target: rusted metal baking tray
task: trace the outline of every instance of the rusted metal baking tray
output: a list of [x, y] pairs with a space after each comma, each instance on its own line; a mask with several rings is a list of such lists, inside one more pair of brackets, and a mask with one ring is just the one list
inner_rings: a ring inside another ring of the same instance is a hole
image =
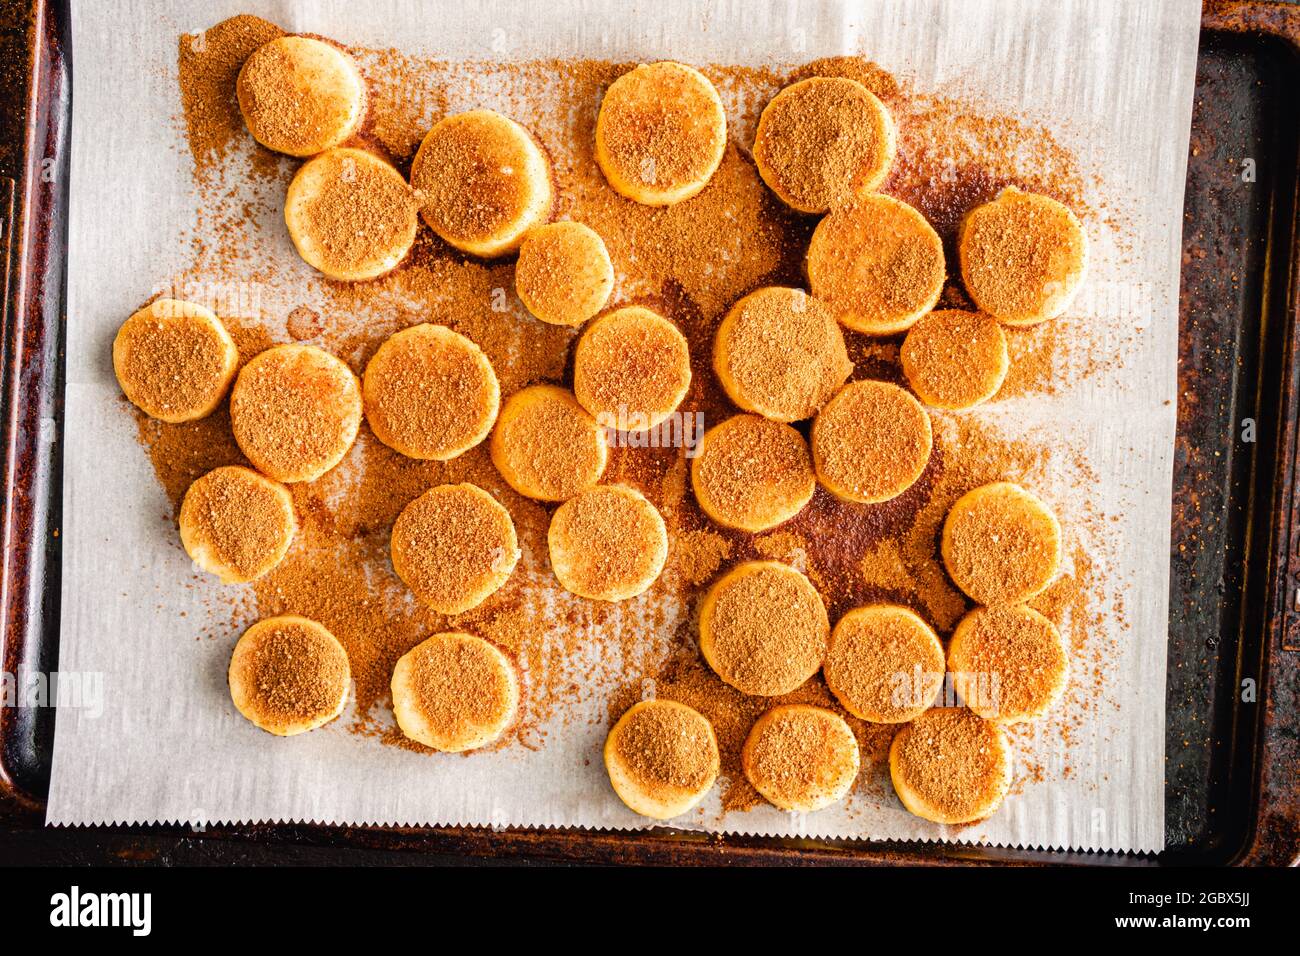
[[[564, 861], [663, 863], [1071, 863], [1117, 865], [1294, 862], [1300, 854], [1300, 528], [1294, 485], [1300, 418], [1300, 315], [1297, 193], [1300, 171], [1295, 93], [1300, 87], [1300, 7], [1290, 4], [1210, 0], [1204, 10], [1185, 208], [1180, 337], [1181, 362], [1174, 500], [1167, 706], [1166, 851], [1156, 858], [927, 845], [727, 838], [660, 830], [632, 834], [510, 830], [277, 827], [42, 830], [42, 802], [48, 787], [55, 713], [48, 710], [0, 709], [0, 844], [11, 848], [7, 862], [150, 860], [166, 862], [419, 862], [465, 856]], [[0, 653], [6, 671], [55, 669], [58, 657], [63, 306], [72, 56], [67, 2], [1, 0], [3, 134], [0, 150], [0, 249], [4, 249], [3, 390], [0, 396], [4, 491]]]

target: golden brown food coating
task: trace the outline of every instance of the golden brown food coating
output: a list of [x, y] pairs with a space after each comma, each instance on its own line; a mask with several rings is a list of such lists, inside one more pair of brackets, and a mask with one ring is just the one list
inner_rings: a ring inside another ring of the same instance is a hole
[[655, 819], [669, 819], [689, 811], [703, 799], [719, 775], [720, 761], [716, 737], [710, 722], [691, 707], [670, 700], [650, 700], [636, 703], [619, 719], [607, 737], [604, 749], [604, 761], [613, 788], [620, 799], [634, 812]]
[[618, 423], [630, 423], [626, 430], [643, 430], [660, 424], [672, 414], [687, 394], [691, 380], [689, 348], [686, 339], [673, 323], [646, 308], [631, 305], [594, 320], [583, 333], [576, 345], [574, 359], [574, 394], [580, 404], [601, 423], [613, 428]]
[[975, 208], [963, 218], [958, 234], [958, 255], [964, 285], [977, 307], [1007, 325], [1031, 325], [1056, 317], [1068, 307], [1083, 280], [1087, 264], [1087, 240], [1081, 224], [1069, 208], [1048, 197], [1007, 187], [992, 201]]
[[912, 486], [924, 471], [932, 450], [932, 429], [929, 415], [908, 392], [892, 384], [875, 381], [858, 381], [843, 387], [817, 415], [811, 433], [812, 454], [818, 480], [839, 498], [862, 503], [878, 503], [896, 497]]
[[366, 366], [362, 387], [366, 418], [373, 432], [383, 443], [412, 458], [444, 461], [458, 456], [486, 439], [499, 412], [500, 390], [493, 368], [485, 353], [471, 340], [445, 327], [423, 323], [397, 332], [382, 344]]
[[642, 594], [657, 579], [666, 561], [669, 543], [665, 524], [657, 509], [636, 490], [615, 484], [590, 488], [561, 504], [553, 516], [548, 530], [548, 546], [552, 567], [561, 585], [571, 593], [594, 600], [621, 601]]
[[913, 719], [933, 705], [941, 690], [945, 671], [944, 649], [933, 629], [915, 613], [904, 607], [881, 604], [853, 609], [843, 616], [833, 630], [823, 670], [827, 685], [847, 711], [858, 718], [877, 723], [902, 723]]
[[569, 326], [580, 325], [600, 312], [606, 305], [614, 287], [614, 269], [604, 242], [594, 230], [578, 222], [562, 221], [533, 227], [523, 238], [515, 270], [516, 292], [531, 314], [546, 323]]
[[1004, 733], [997, 724], [984, 720], [965, 708], [931, 708], [901, 729], [893, 739], [889, 758], [891, 779], [902, 804], [913, 814], [936, 823], [947, 824], [971, 823], [986, 818], [997, 809], [1010, 786], [1011, 778], [1011, 754]]
[[812, 77], [785, 87], [769, 102], [759, 119], [753, 153], [762, 180], [787, 204], [804, 213], [822, 213], [848, 203], [878, 188], [883, 183], [896, 152], [896, 135], [892, 119], [884, 105], [862, 84], [844, 77]]
[[291, 496], [284, 486], [243, 466], [223, 466], [210, 471], [191, 484], [183, 499], [179, 516], [179, 532], [185, 550], [200, 568], [216, 575], [225, 583], [242, 583], [254, 580], [274, 568], [285, 556], [296, 531], [296, 521]]
[[1050, 508], [1030, 492], [1010, 482], [995, 482], [967, 492], [951, 508], [942, 529], [941, 551], [945, 566], [956, 585], [976, 602], [986, 605], [1016, 604], [1026, 601], [1048, 588], [1060, 567], [1061, 527]]
[[394, 715], [403, 734], [414, 741], [443, 752], [460, 752], [484, 746], [498, 739], [516, 719], [520, 695], [515, 665], [499, 648], [484, 639], [460, 631], [435, 634], [398, 659], [391, 681]]
[[479, 109], [446, 117], [433, 127], [422, 142], [411, 166], [411, 184], [416, 192], [422, 217], [432, 230], [452, 246], [470, 254], [488, 258], [506, 255], [518, 249], [528, 229], [545, 222], [550, 213], [553, 195], [548, 161], [529, 132], [516, 122], [491, 110]]
[[339, 463], [353, 445], [362, 419], [361, 391], [356, 377], [343, 362], [321, 349], [304, 345], [279, 345], [266, 350], [251, 359], [240, 372], [231, 395], [230, 408], [232, 431], [241, 450], [258, 470], [281, 482], [313, 481]]
[[520, 555], [514, 524], [507, 510], [483, 489], [469, 483], [433, 487], [407, 505], [398, 516], [392, 529], [390, 548], [394, 569], [419, 600], [443, 614], [458, 614], [478, 606], [507, 581]]
[[388, 162], [365, 150], [338, 147], [315, 157], [301, 167], [290, 183], [285, 202], [285, 225], [298, 252], [307, 263], [331, 279], [350, 282], [376, 278], [394, 269], [406, 256], [414, 242], [418, 225], [415, 197], [405, 180]]
[[253, 139], [270, 149], [298, 157], [311, 156], [342, 144], [358, 130], [364, 118], [366, 102], [365, 84], [353, 58], [337, 46], [314, 38], [283, 35], [259, 47], [246, 59], [237, 77], [235, 89], [238, 105]]
[[299, 616], [287, 615], [262, 620], [251, 626], [241, 637], [233, 651], [228, 671], [228, 679], [232, 700], [239, 712], [258, 727], [278, 736], [289, 736], [312, 730], [332, 720], [340, 714], [345, 704], [351, 675], [347, 654], [336, 638], [319, 623]]
[[719, 578], [708, 590], [700, 608], [700, 651], [709, 665], [725, 682], [747, 694], [776, 696], [794, 691], [818, 671], [825, 658], [830, 630], [826, 608], [816, 589], [801, 572], [775, 561], [754, 561], [739, 565]]
[[730, 418], [706, 432], [701, 440], [691, 467], [692, 489], [702, 510], [713, 520], [727, 527], [753, 532], [767, 530], [792, 518], [808, 504], [815, 490], [816, 478], [807, 444], [800, 433], [788, 425], [749, 414], [741, 414]]
[[129, 400], [151, 417], [170, 423], [189, 421], [209, 415], [220, 403], [235, 375], [239, 353], [230, 335], [212, 310], [193, 303], [165, 298], [157, 300], [131, 315], [118, 331], [113, 344], [113, 364], [118, 383]]
[[890, 197], [872, 193], [826, 215], [815, 229], [807, 252], [806, 267], [812, 294], [827, 303], [842, 324], [851, 329], [871, 335], [888, 335], [904, 331], [938, 303], [946, 275], [942, 244], [936, 232], [916, 209]]
[[839, 325], [828, 307], [799, 289], [766, 287], [743, 297], [727, 312], [714, 337], [713, 368], [730, 399], [743, 409], [777, 421], [791, 422], [812, 417], [847, 379], [853, 370]]
[[686, 200], [703, 190], [720, 164], [726, 147], [726, 119], [721, 100], [710, 81], [691, 66], [665, 61], [640, 65], [613, 82], [603, 97], [596, 125], [595, 158], [611, 187], [624, 197], [647, 205], [665, 206]]
[[948, 670], [953, 676], [954, 686], [963, 703], [979, 716], [1008, 723], [1028, 721], [1047, 713], [1062, 698], [1068, 682], [1069, 658], [1065, 641], [1055, 625], [1040, 613], [1025, 605], [1010, 605], [990, 608], [975, 608], [960, 621], [949, 643]]
[[993, 397], [1001, 386], [1010, 367], [1006, 337], [997, 321], [985, 314], [956, 310], [937, 310], [924, 316], [909, 330], [900, 350], [902, 368], [911, 388], [927, 406], [952, 410], [970, 408]]
[[596, 484], [604, 471], [608, 454], [606, 433], [567, 390], [552, 385], [535, 385], [522, 390], [507, 400], [499, 415], [490, 440], [491, 457], [500, 474], [519, 494], [545, 501], [563, 501]]
[[775, 707], [763, 714], [754, 725], [742, 748], [741, 761], [744, 775], [760, 794], [780, 809], [797, 812], [814, 812], [842, 800], [854, 785], [860, 765], [859, 747], [852, 731], [840, 716], [829, 710], [807, 705], [795, 704]]

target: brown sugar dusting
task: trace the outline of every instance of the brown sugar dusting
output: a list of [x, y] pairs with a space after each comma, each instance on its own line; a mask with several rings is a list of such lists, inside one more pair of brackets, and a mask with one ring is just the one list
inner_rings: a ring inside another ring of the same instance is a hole
[[762, 135], [755, 143], [755, 157], [774, 181], [772, 185], [802, 210], [826, 210], [851, 201], [861, 190], [875, 186], [883, 176], [889, 158], [887, 128], [879, 103], [864, 88], [845, 78], [812, 78], [772, 103], [762, 116]]
[[595, 487], [569, 500], [555, 512], [548, 535], [553, 563], [565, 566], [565, 581], [582, 594], [605, 595], [636, 587], [655, 571], [662, 554], [664, 531], [660, 518], [644, 499], [626, 494], [621, 488]]
[[888, 383], [861, 381], [851, 384], [837, 394], [816, 417], [812, 432], [812, 450], [819, 477], [842, 496], [869, 501], [887, 500], [905, 491], [919, 478], [928, 462], [933, 447], [932, 428], [927, 412], [908, 393]]
[[495, 233], [515, 222], [528, 205], [530, 193], [522, 173], [527, 161], [515, 136], [491, 121], [477, 116], [459, 118], [439, 126], [423, 142], [411, 171], [411, 180], [425, 218], [441, 234], [467, 240], [476, 240]]
[[814, 481], [811, 459], [804, 438], [791, 427], [749, 413], [733, 417], [707, 433], [699, 454], [692, 463], [692, 480], [696, 496], [706, 499], [710, 513], [736, 527], [771, 525], [773, 517], [782, 515], [807, 498]]
[[715, 768], [716, 752], [709, 726], [698, 715], [678, 707], [652, 705], [640, 708], [631, 714], [620, 730], [614, 742], [616, 752], [636, 777], [650, 792], [670, 795], [681, 791], [695, 791], [707, 783]]
[[251, 693], [253, 709], [269, 723], [286, 724], [313, 720], [331, 712], [338, 702], [340, 687], [344, 689], [348, 671], [348, 659], [338, 651], [338, 645], [316, 629], [295, 621], [278, 621], [258, 627], [245, 636], [240, 661], [243, 665], [242, 680]]
[[599, 318], [590, 325], [578, 342], [574, 363], [574, 391], [580, 403], [594, 415], [618, 416], [621, 411], [635, 424], [642, 420], [648, 425], [672, 411], [689, 384], [691, 372], [689, 348], [686, 340], [673, 324], [640, 307], [629, 307]]
[[351, 444], [361, 413], [360, 387], [349, 371], [318, 350], [307, 347], [276, 347], [258, 356], [241, 370], [230, 397], [230, 419], [238, 444], [264, 470], [271, 469], [293, 475], [329, 459]]
[[393, 567], [421, 601], [445, 610], [467, 609], [464, 605], [477, 605], [488, 590], [494, 590], [500, 576], [513, 567], [517, 557], [516, 535], [508, 514], [475, 486], [465, 484], [441, 486], [427, 491], [404, 508], [394, 523], [391, 543]]
[[157, 319], [142, 313], [131, 317], [119, 332], [114, 347], [114, 362], [119, 381], [135, 403], [154, 412], [173, 417], [210, 407], [229, 383], [228, 344], [206, 319], [181, 313]]
[[963, 708], [934, 708], [904, 728], [897, 739], [896, 757], [899, 774], [929, 805], [945, 815], [959, 817], [988, 802], [998, 792], [1004, 770], [999, 758], [995, 726]]
[[701, 617], [701, 629], [709, 636], [712, 648], [710, 661], [723, 679], [748, 693], [770, 695], [784, 693], [821, 667], [830, 630], [826, 610], [819, 594], [802, 575], [780, 564], [745, 564], [715, 583]]
[[434, 326], [417, 326], [389, 339], [367, 366], [363, 380], [363, 395], [367, 422], [385, 442], [413, 457], [445, 459], [483, 440], [499, 408], [499, 387], [490, 365], [473, 345]]
[[[965, 652], [959, 669], [972, 674], [998, 675], [999, 685], [995, 709], [1005, 715], [1031, 714], [1048, 698], [1068, 664], [1058, 633], [1050, 622], [1021, 606], [989, 608], [973, 612], [969, 633], [965, 639]], [[994, 717], [977, 704], [971, 706], [979, 713]]]
[[211, 549], [217, 559], [242, 578], [250, 578], [260, 572], [292, 533], [292, 524], [282, 503], [282, 494], [257, 476], [244, 469], [222, 467], [191, 485], [185, 496], [182, 520], [191, 527], [193, 538]]
[[332, 151], [312, 160], [312, 168], [318, 171], [318, 185], [302, 202], [300, 226], [318, 248], [322, 265], [332, 271], [348, 272], [361, 269], [375, 259], [405, 246], [415, 228], [416, 208], [414, 196], [402, 177], [381, 161], [358, 161], [358, 155]]
[[[396, 659], [433, 633], [460, 629], [494, 641], [517, 660], [526, 691], [520, 723], [498, 746], [542, 746], [553, 717], [565, 722], [580, 702], [603, 701], [615, 718], [651, 677], [660, 697], [693, 705], [713, 723], [721, 749], [727, 808], [753, 807], [760, 799], [740, 773], [740, 749], [755, 720], [774, 703], [811, 703], [844, 715], [861, 743], [864, 767], [858, 788], [877, 797], [890, 793], [883, 767], [894, 728], [846, 716], [818, 675], [781, 699], [750, 698], [721, 682], [700, 658], [691, 630], [670, 609], [691, 606], [720, 572], [773, 551], [805, 568], [835, 617], [863, 602], [889, 600], [911, 607], [944, 636], [971, 606], [949, 581], [936, 554], [939, 528], [953, 500], [979, 484], [1043, 469], [1048, 450], [1031, 442], [1007, 442], [970, 420], [934, 415], [934, 453], [921, 478], [900, 497], [876, 506], [844, 503], [823, 490], [774, 537], [721, 529], [703, 516], [688, 490], [690, 461], [679, 448], [612, 449], [605, 480], [629, 480], [644, 491], [666, 518], [672, 543], [667, 571], [630, 613], [563, 595], [545, 560], [550, 508], [514, 493], [493, 467], [484, 444], [449, 462], [414, 461], [380, 444], [364, 424], [350, 458], [318, 481], [292, 487], [300, 532], [284, 562], [251, 587], [257, 614], [298, 613], [324, 623], [346, 648], [356, 682], [357, 730], [407, 747], [388, 723], [388, 685]], [[446, 88], [462, 82], [497, 84], [512, 105], [508, 113], [532, 132], [552, 162], [557, 216], [587, 223], [603, 237], [618, 277], [614, 305], [645, 301], [679, 327], [691, 346], [693, 381], [681, 413], [702, 413], [710, 428], [735, 413], [708, 366], [716, 324], [737, 299], [763, 285], [803, 286], [800, 263], [814, 223], [788, 209], [765, 188], [743, 147], [732, 143], [707, 187], [690, 201], [663, 209], [637, 205], [613, 193], [592, 160], [595, 118], [601, 92], [627, 67], [601, 62], [446, 63], [384, 50], [352, 50], [368, 82], [370, 135], [405, 169], [428, 129], [448, 112]], [[235, 328], [243, 359], [271, 343], [306, 337], [359, 369], [392, 332], [424, 321], [445, 324], [476, 342], [492, 360], [504, 399], [530, 384], [567, 384], [575, 330], [532, 320], [513, 295], [514, 265], [466, 260], [422, 228], [408, 261], [386, 277], [358, 285], [315, 281], [309, 294], [262, 309], [246, 326], [263, 340], [247, 352]], [[1009, 183], [1049, 194], [1080, 211], [1081, 180], [1071, 160], [1046, 134], [1024, 124], [978, 116], [969, 106], [919, 100], [864, 60], [847, 58], [808, 65], [798, 75], [847, 75], [884, 99], [900, 123], [899, 155], [885, 191], [919, 208], [948, 242], [961, 212]], [[491, 492], [513, 516], [523, 557], [504, 587], [473, 610], [449, 619], [416, 602], [388, 562], [389, 529], [403, 507], [434, 485], [469, 480]], [[224, 408], [200, 421], [172, 427], [139, 417], [140, 436], [168, 498], [176, 505], [191, 481], [217, 465], [243, 463]], [[197, 171], [215, 167], [245, 131], [234, 104], [233, 81], [242, 57], [217, 81], [213, 62], [182, 51], [179, 63], [187, 126]], [[214, 183], [200, 184], [199, 222], [228, 239], [196, 246], [196, 269], [264, 282], [275, 281], [276, 262], [259, 256], [275, 236], [242, 225], [257, 215]], [[1091, 653], [1096, 579], [1086, 554], [1076, 552], [1071, 571], [1033, 603], [1057, 624], [1066, 619], [1074, 653]], [[724, 67], [705, 70], [728, 103], [739, 101], [738, 142], [750, 143], [758, 110], [788, 79], [772, 70]], [[847, 338], [861, 375], [901, 382], [896, 341]], [[1054, 339], [1057, 321], [1044, 328], [1009, 331], [1014, 364], [1018, 340], [1034, 344], [1035, 354], [1071, 347]], [[1105, 674], [1089, 660], [1071, 684], [1089, 698], [1104, 692]], [[1014, 168], [1004, 156], [1051, 152], [1041, 172]], [[1050, 388], [1051, 360], [1019, 384], [1020, 392]], [[970, 308], [960, 285], [950, 281], [943, 303]], [[317, 318], [284, 324], [284, 316], [301, 303]], [[291, 167], [272, 156], [283, 191]], [[581, 654], [595, 646], [603, 655], [589, 668]]]
[[833, 713], [819, 708], [796, 706], [769, 711], [763, 720], [755, 726], [744, 747], [746, 777], [761, 788], [763, 793], [781, 805], [798, 804], [823, 797], [858, 769], [855, 738]]
[[996, 392], [1006, 371], [1007, 351], [1004, 334], [1000, 326], [989, 316], [957, 310], [938, 310], [923, 317], [909, 331], [899, 354], [909, 383], [923, 401], [947, 408], [964, 408], [977, 404]]
[[284, 42], [261, 46], [245, 60], [237, 78], [238, 102], [249, 125], [256, 129], [261, 140], [274, 145], [276, 149], [296, 155], [315, 154], [340, 128], [341, 124], [352, 112], [354, 104], [345, 92], [317, 82], [321, 77], [305, 72], [297, 59], [284, 48]]
[[600, 126], [609, 156], [621, 177], [646, 187], [673, 188], [697, 180], [707, 172], [716, 150], [715, 132], [707, 120], [715, 108], [712, 100], [693, 77], [672, 63], [658, 63], [639, 67], [622, 77], [606, 94], [601, 105]]
[[414, 705], [438, 735], [453, 739], [462, 738], [498, 721], [509, 707], [513, 696], [509, 675], [502, 670], [499, 661], [481, 641], [446, 636], [421, 644], [413, 653], [409, 678]]
[[196, 172], [200, 174], [221, 164], [232, 140], [245, 133], [236, 98], [236, 78], [248, 56], [259, 47], [284, 34], [278, 26], [253, 15], [240, 15], [221, 22], [201, 33], [181, 35], [178, 46], [178, 72], [182, 106], [189, 146], [194, 159]]
[[794, 421], [812, 417], [854, 371], [838, 324], [827, 306], [800, 290], [771, 287], [751, 293], [733, 307], [717, 334], [713, 352], [715, 371], [729, 378], [728, 391], [740, 406], [782, 421]]

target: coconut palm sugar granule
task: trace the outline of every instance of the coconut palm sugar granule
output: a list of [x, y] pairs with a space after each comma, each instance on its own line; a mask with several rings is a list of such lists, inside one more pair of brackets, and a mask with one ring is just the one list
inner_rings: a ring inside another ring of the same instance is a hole
[[[818, 676], [778, 700], [748, 697], [722, 683], [699, 657], [689, 616], [708, 583], [739, 562], [769, 557], [803, 569], [824, 598], [832, 620], [862, 602], [889, 601], [915, 609], [944, 637], [971, 605], [948, 581], [937, 553], [937, 532], [953, 500], [984, 482], [1044, 474], [1055, 460], [1043, 446], [1010, 443], [984, 431], [975, 420], [934, 414], [934, 452], [922, 476], [900, 496], [880, 505], [850, 505], [819, 489], [800, 515], [773, 531], [754, 534], [724, 529], [703, 516], [690, 490], [689, 461], [683, 448], [612, 446], [603, 481], [637, 487], [663, 515], [672, 544], [666, 570], [645, 594], [620, 606], [586, 601], [563, 592], [546, 563], [546, 532], [554, 507], [519, 496], [499, 477], [483, 444], [448, 462], [409, 460], [378, 441], [365, 425], [348, 459], [317, 481], [291, 487], [301, 528], [285, 561], [236, 598], [213, 598], [219, 637], [256, 618], [293, 612], [318, 620], [344, 644], [356, 684], [355, 731], [417, 750], [390, 724], [387, 687], [396, 659], [434, 632], [466, 630], [496, 643], [517, 660], [525, 690], [520, 720], [495, 746], [537, 748], [595, 698], [614, 719], [636, 698], [651, 693], [690, 704], [710, 719], [717, 733], [728, 809], [760, 801], [739, 770], [740, 747], [757, 717], [773, 703], [808, 702], [844, 715], [863, 748], [859, 790], [883, 794], [890, 785], [881, 773], [893, 729], [847, 717]], [[448, 64], [391, 50], [351, 49], [367, 80], [369, 114], [360, 139], [389, 156], [404, 175], [428, 127], [448, 113], [446, 89], [470, 85], [501, 90], [501, 109], [532, 132], [552, 163], [557, 218], [584, 222], [604, 239], [618, 279], [608, 307], [648, 306], [683, 331], [691, 350], [691, 388], [678, 411], [711, 427], [736, 413], [710, 368], [714, 331], [738, 299], [762, 286], [804, 287], [801, 263], [813, 225], [768, 192], [747, 153], [762, 106], [782, 87], [806, 76], [850, 76], [881, 98], [899, 123], [898, 158], [882, 190], [920, 209], [951, 251], [960, 212], [1011, 183], [1080, 207], [1082, 180], [1072, 159], [1044, 131], [955, 102], [911, 93], [874, 65], [853, 57], [816, 61], [788, 73], [768, 68], [704, 67], [728, 107], [731, 141], [710, 184], [692, 200], [661, 209], [629, 202], [610, 190], [593, 159], [595, 117], [603, 90], [630, 65], [591, 61]], [[528, 384], [572, 385], [571, 350], [579, 330], [533, 320], [514, 294], [514, 263], [467, 260], [423, 227], [405, 264], [380, 279], [358, 285], [314, 280], [286, 292], [278, 271], [275, 199], [241, 199], [227, 184], [243, 167], [269, 183], [263, 195], [281, 198], [297, 166], [251, 143], [234, 102], [234, 77], [247, 53], [281, 31], [256, 17], [238, 17], [179, 41], [179, 94], [199, 196], [192, 262], [182, 275], [157, 279], [269, 283], [261, 304], [234, 317], [218, 308], [247, 359], [268, 344], [304, 339], [342, 358], [359, 375], [382, 341], [401, 328], [428, 321], [447, 325], [484, 349], [500, 381], [502, 402]], [[505, 586], [463, 615], [442, 616], [415, 601], [391, 568], [387, 538], [401, 508], [433, 486], [468, 481], [481, 486], [510, 510], [523, 556]], [[140, 419], [139, 436], [174, 507], [193, 478], [220, 464], [244, 464], [223, 411], [184, 426]], [[1088, 555], [1078, 552], [1061, 580], [1033, 604], [1070, 634], [1084, 709], [1104, 696]], [[1003, 393], [1049, 390], [1075, 347], [1050, 328], [1007, 330], [1013, 366]], [[903, 383], [896, 343], [844, 335], [858, 377]], [[940, 306], [971, 309], [959, 283], [949, 276]], [[1069, 518], [1095, 535], [1105, 533], [1105, 518], [1084, 512]], [[1068, 739], [1073, 708], [1051, 725]]]

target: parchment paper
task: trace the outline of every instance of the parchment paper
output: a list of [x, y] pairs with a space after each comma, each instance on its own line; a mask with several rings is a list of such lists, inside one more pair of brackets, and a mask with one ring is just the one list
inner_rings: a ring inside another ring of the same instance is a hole
[[[1068, 531], [1087, 540], [1107, 592], [1094, 608], [1111, 656], [1104, 700], [1085, 707], [1072, 694], [1068, 750], [1051, 728], [1014, 737], [1021, 760], [1015, 792], [990, 821], [955, 831], [907, 815], [893, 795], [853, 794], [843, 806], [800, 817], [767, 808], [721, 816], [717, 793], [679, 825], [751, 833], [989, 842], [1022, 846], [1155, 851], [1163, 846], [1163, 757], [1171, 462], [1175, 424], [1177, 302], [1181, 213], [1199, 19], [1198, 0], [886, 0], [856, 3], [532, 2], [268, 2], [264, 0], [120, 0], [73, 3], [75, 60], [64, 467], [64, 564], [59, 667], [66, 678], [100, 674], [103, 700], [59, 708], [48, 823], [310, 821], [358, 824], [570, 825], [627, 829], [645, 824], [613, 797], [599, 758], [604, 718], [572, 722], [537, 752], [517, 747], [470, 758], [413, 754], [348, 733], [342, 722], [290, 741], [272, 739], [240, 718], [228, 701], [224, 673], [233, 641], [197, 638], [216, 623], [188, 559], [176, 542], [169, 509], [114, 382], [109, 350], [116, 328], [159, 282], [183, 269], [195, 215], [190, 156], [177, 122], [176, 39], [239, 12], [257, 13], [291, 31], [322, 33], [352, 43], [450, 59], [569, 57], [759, 64], [863, 53], [922, 89], [963, 93], [1048, 125], [1090, 174], [1095, 207], [1122, 208], [1122, 227], [1101, 216], [1089, 222], [1092, 271], [1072, 315], [1085, 317], [1124, 360], [1059, 394], [1001, 403], [981, 414], [1018, 434], [1039, 433], [1052, 449], [1034, 486], [1060, 509]], [[1083, 502], [1067, 459], [1081, 451], [1096, 477]], [[1085, 504], [1112, 524], [1105, 538], [1092, 541], [1078, 518]]]

